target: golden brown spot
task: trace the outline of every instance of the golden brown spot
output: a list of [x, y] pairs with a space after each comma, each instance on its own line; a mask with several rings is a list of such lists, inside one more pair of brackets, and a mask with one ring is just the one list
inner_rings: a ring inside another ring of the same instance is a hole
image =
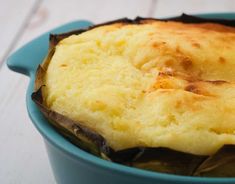
[[176, 101], [175, 108], [177, 108], [177, 109], [181, 107], [182, 106], [182, 102], [180, 101]]
[[184, 90], [197, 94], [201, 94], [201, 92], [199, 88], [197, 88], [199, 87], [194, 84], [190, 84], [184, 88], [186, 89]]
[[201, 45], [198, 43], [194, 42], [193, 44], [192, 42], [192, 46], [197, 48], [201, 48]]
[[192, 75], [188, 75], [186, 74], [181, 72], [177, 72], [171, 68], [169, 67], [170, 68], [165, 68], [161, 71], [159, 72], [158, 76], [161, 77], [175, 77], [179, 79], [185, 80], [189, 82], [194, 82], [199, 81], [198, 77], [191, 74]]
[[190, 84], [185, 87], [185, 91], [191, 92], [196, 94], [206, 96], [214, 97], [216, 96], [209, 93], [209, 92], [202, 88], [201, 83], [196, 83], [198, 84], [194, 83], [192, 83]]
[[219, 63], [223, 64], [226, 63], [226, 59], [222, 57], [219, 57], [219, 61], [218, 59]]
[[151, 45], [153, 46], [151, 47], [158, 48], [166, 44], [166, 42], [155, 42]]
[[176, 47], [176, 52], [181, 54], [181, 51], [179, 46]]
[[163, 89], [172, 89], [173, 88], [172, 84], [167, 80], [161, 79], [157, 81], [154, 86], [155, 89], [160, 89], [158, 88]]
[[171, 70], [163, 70], [165, 71], [160, 71], [158, 75], [159, 77], [166, 76], [174, 76], [174, 72]]
[[59, 66], [63, 67], [67, 67], [67, 65], [66, 64], [62, 64]]
[[151, 88], [150, 91], [155, 91], [157, 89], [173, 89], [174, 87], [174, 83], [171, 83], [173, 82], [169, 79], [171, 76], [163, 72], [160, 72], [157, 77], [155, 82]]
[[210, 131], [214, 133], [219, 135], [222, 134], [233, 134], [234, 132], [234, 130], [232, 129], [227, 129], [219, 127], [215, 128], [217, 127], [213, 128], [210, 128]]
[[212, 83], [210, 84], [221, 85], [229, 82], [221, 80], [217, 80], [215, 81], [205, 81], [210, 83]]
[[173, 61], [171, 60], [167, 60], [166, 59], [165, 64], [167, 67], [171, 67], [173, 65]]
[[160, 45], [158, 43], [154, 42], [152, 45], [152, 47], [156, 48]]
[[183, 69], [187, 70], [191, 68], [193, 64], [191, 60], [187, 57], [186, 58], [182, 58], [182, 61], [181, 59], [180, 63], [183, 68]]

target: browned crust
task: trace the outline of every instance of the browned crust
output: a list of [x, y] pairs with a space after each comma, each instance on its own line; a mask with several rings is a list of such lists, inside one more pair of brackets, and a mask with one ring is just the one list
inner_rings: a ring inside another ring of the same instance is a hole
[[[125, 18], [93, 26], [86, 29], [77, 30], [57, 35], [50, 35], [50, 44], [49, 53], [41, 65], [37, 68], [35, 83], [35, 91], [32, 95], [32, 100], [36, 103], [40, 110], [49, 121], [52, 126], [70, 141], [79, 147], [88, 151], [91, 153], [108, 160], [110, 160], [132, 166], [157, 171], [183, 175], [198, 176], [206, 176], [208, 171], [213, 177], [213, 170], [217, 168], [216, 175], [218, 177], [218, 170], [220, 167], [232, 162], [235, 166], [235, 145], [226, 145], [218, 151], [215, 155], [205, 156], [196, 155], [180, 152], [166, 148], [153, 148], [145, 147], [143, 148], [139, 147], [126, 149], [118, 151], [113, 150], [102, 136], [78, 122], [76, 122], [58, 113], [47, 108], [44, 103], [42, 91], [43, 85], [43, 79], [51, 58], [54, 54], [55, 48], [59, 41], [73, 34], [80, 34], [84, 32], [100, 26], [114, 24], [114, 23], [129, 24], [140, 24], [158, 20], [159, 21], [173, 21], [197, 24], [199, 23], [212, 22], [214, 27], [222, 27], [225, 29], [234, 31], [234, 28], [227, 26], [235, 26], [235, 21], [219, 20], [212, 20], [197, 18], [183, 14], [181, 17], [170, 19], [165, 19], [161, 20], [152, 18], [144, 18], [138, 17], [133, 20]], [[156, 162], [156, 168], [154, 169], [148, 165], [150, 163]], [[213, 81], [212, 83], [219, 85], [224, 83], [224, 81]], [[229, 172], [228, 176], [235, 176], [235, 167], [232, 172]], [[190, 88], [189, 91], [195, 92], [194, 88]], [[173, 74], [166, 74], [162, 73], [161, 75], [175, 75]], [[221, 176], [227, 176], [223, 171]], [[203, 24], [208, 27], [209, 24]], [[146, 164], [143, 167], [143, 163], [148, 163]], [[214, 162], [216, 158], [218, 162]], [[229, 147], [229, 151], [225, 151], [228, 149]]]
[[91, 26], [85, 29], [81, 29], [72, 31], [66, 33], [58, 34], [51, 34], [50, 37], [50, 43], [54, 43], [52, 44], [55, 45], [61, 40], [73, 34], [77, 35], [89, 30], [102, 26], [114, 24], [118, 24], [119, 23], [124, 25], [133, 24], [145, 24], [150, 23], [156, 21], [162, 21], [166, 22], [171, 21], [184, 23], [189, 24], [193, 27], [197, 26], [202, 28], [211, 29], [218, 31], [224, 31], [222, 32], [230, 31], [235, 32], [235, 20], [215, 19], [207, 19], [189, 15], [185, 14], [182, 14], [181, 16], [173, 18], [163, 19], [152, 18], [150, 17], [145, 18], [141, 17], [137, 17], [134, 19], [123, 18], [103, 23]]

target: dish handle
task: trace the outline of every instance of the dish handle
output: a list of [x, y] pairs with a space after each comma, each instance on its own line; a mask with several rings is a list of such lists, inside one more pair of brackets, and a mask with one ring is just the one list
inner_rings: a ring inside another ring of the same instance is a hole
[[81, 21], [76, 21], [65, 24], [54, 29], [36, 38], [19, 49], [12, 54], [7, 58], [7, 66], [12, 70], [19, 73], [29, 76], [34, 75], [34, 73], [39, 64], [42, 62], [47, 53], [48, 49], [49, 37], [50, 33], [55, 34], [57, 34], [70, 31], [75, 29], [79, 29], [86, 28], [92, 25], [92, 23], [88, 21], [84, 20], [79, 20]]

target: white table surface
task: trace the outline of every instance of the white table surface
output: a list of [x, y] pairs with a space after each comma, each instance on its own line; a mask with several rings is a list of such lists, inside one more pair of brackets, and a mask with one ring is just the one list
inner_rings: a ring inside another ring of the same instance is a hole
[[182, 12], [189, 13], [224, 12], [230, 12], [235, 11], [235, 0], [69, 0], [71, 1], [57, 0], [0, 0], [0, 72], [0, 168], [0, 184], [54, 184], [55, 182], [44, 147], [42, 138], [31, 123], [26, 111], [25, 100], [25, 95], [28, 82], [28, 78], [19, 74], [14, 73], [8, 70], [5, 63], [6, 58], [15, 50], [30, 40], [51, 29], [64, 23], [74, 20], [85, 19], [90, 20], [95, 23], [100, 23], [106, 21], [123, 17], [133, 18], [137, 16], [150, 17], [161, 17], [181, 14]]

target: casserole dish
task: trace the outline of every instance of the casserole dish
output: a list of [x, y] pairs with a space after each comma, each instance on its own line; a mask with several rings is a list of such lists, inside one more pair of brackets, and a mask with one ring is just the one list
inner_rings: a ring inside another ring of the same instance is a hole
[[[30, 84], [26, 95], [28, 113], [32, 121], [44, 138], [50, 160], [55, 176], [57, 183], [83, 183], [87, 184], [96, 183], [134, 183], [138, 184], [143, 183], [143, 184], [154, 183], [234, 183], [235, 179], [229, 178], [211, 178], [189, 177], [156, 173], [128, 167], [103, 160], [81, 150], [66, 140], [59, 134], [48, 124], [31, 99], [31, 94], [33, 91], [33, 87], [35, 72], [36, 69], [46, 55], [47, 51], [46, 45], [47, 45], [49, 33], [46, 33], [23, 47], [9, 57], [8, 62], [9, 68], [13, 70], [30, 76]], [[79, 21], [66, 24], [50, 32], [54, 33], [65, 32], [70, 30], [84, 28], [91, 25], [91, 23], [87, 21]], [[235, 18], [235, 14], [229, 13], [225, 14], [214, 14], [200, 15], [209, 18], [227, 18], [225, 19]]]

